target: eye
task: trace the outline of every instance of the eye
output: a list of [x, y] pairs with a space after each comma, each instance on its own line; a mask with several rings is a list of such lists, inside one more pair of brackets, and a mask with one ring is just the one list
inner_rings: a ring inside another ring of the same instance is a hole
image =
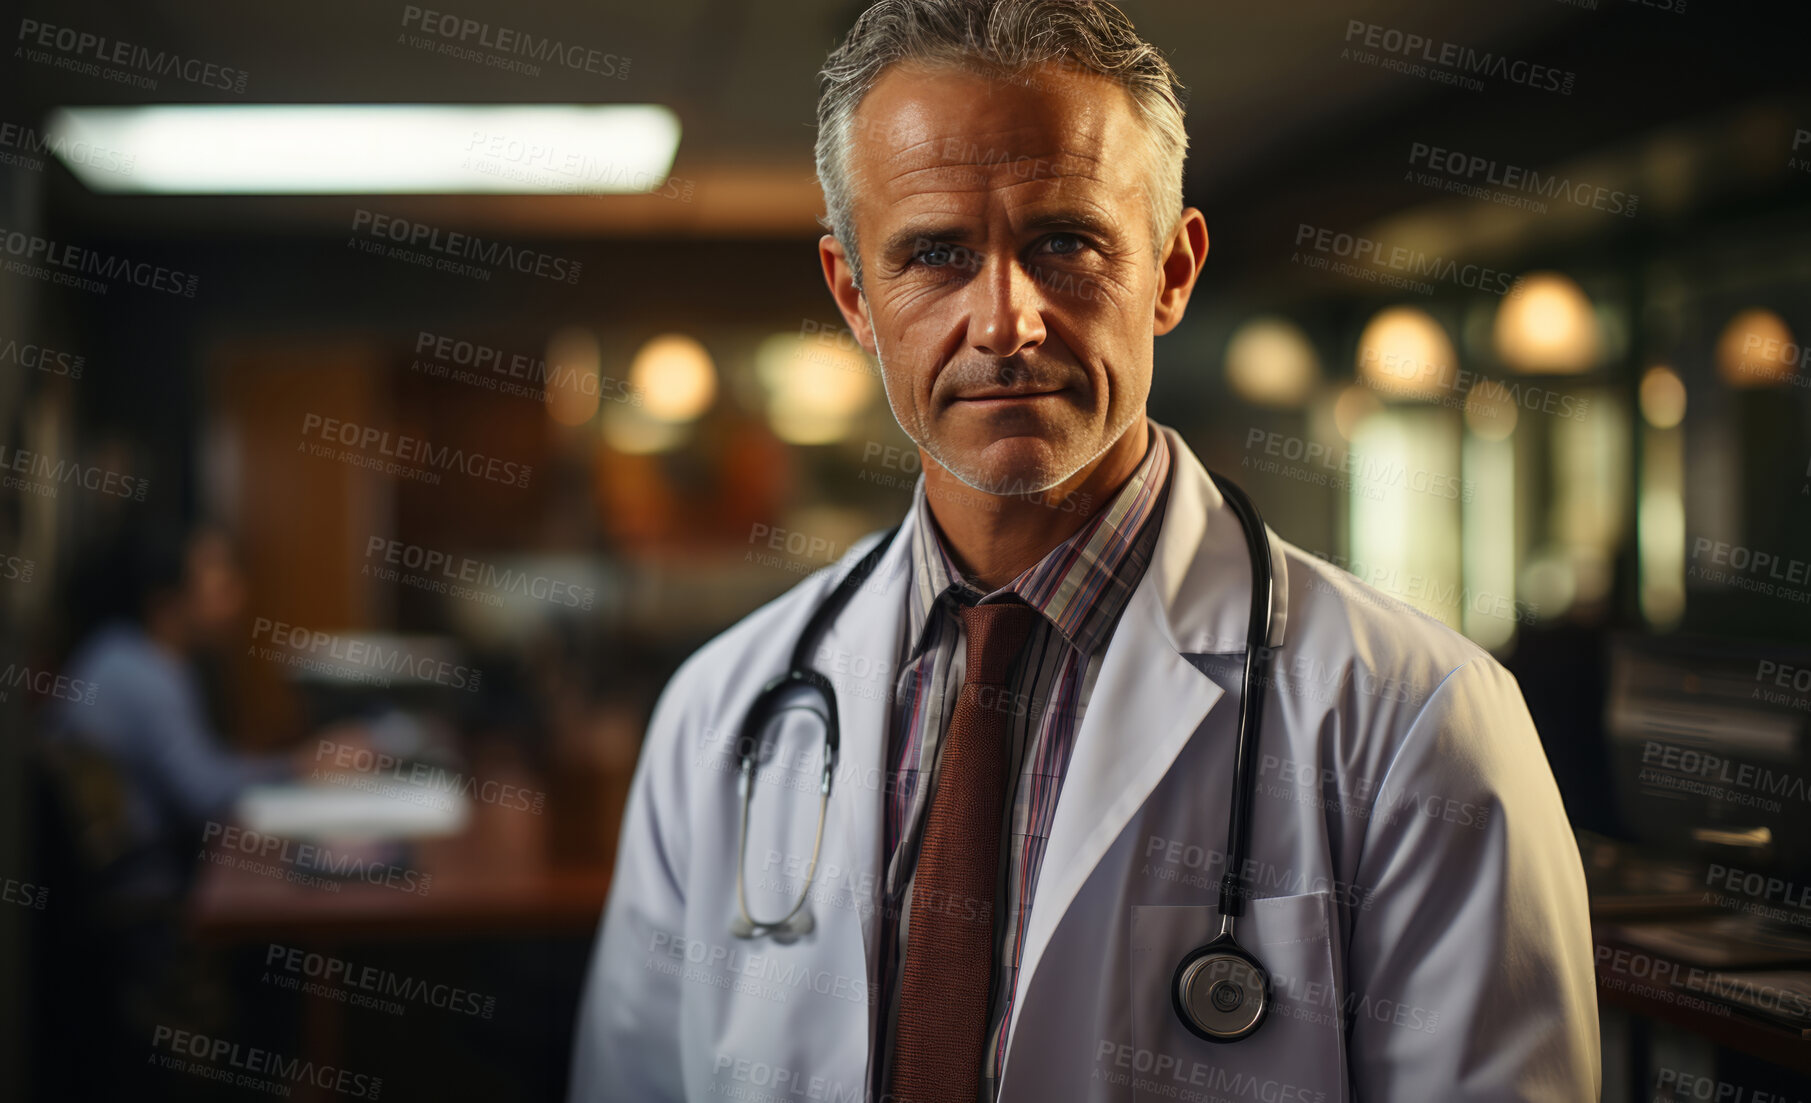
[[935, 268], [948, 266], [956, 262], [958, 249], [946, 244], [935, 244], [925, 248], [914, 254], [913, 260], [926, 266]]
[[980, 254], [967, 247], [953, 244], [932, 242], [921, 245], [911, 256], [908, 266], [921, 265], [927, 268], [943, 270], [957, 270], [971, 272], [978, 270], [981, 262]]
[[1088, 242], [1078, 234], [1070, 233], [1058, 233], [1047, 237], [1043, 243], [1047, 250], [1055, 255], [1063, 256], [1074, 255], [1088, 246]]

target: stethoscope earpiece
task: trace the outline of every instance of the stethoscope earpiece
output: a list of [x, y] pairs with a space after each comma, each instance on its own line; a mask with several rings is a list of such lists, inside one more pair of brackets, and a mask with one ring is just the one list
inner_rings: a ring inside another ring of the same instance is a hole
[[1234, 942], [1229, 931], [1181, 959], [1172, 981], [1172, 1002], [1178, 1016], [1192, 1033], [1207, 1041], [1221, 1043], [1240, 1041], [1254, 1033], [1262, 1024], [1270, 1007], [1270, 977], [1262, 965]]

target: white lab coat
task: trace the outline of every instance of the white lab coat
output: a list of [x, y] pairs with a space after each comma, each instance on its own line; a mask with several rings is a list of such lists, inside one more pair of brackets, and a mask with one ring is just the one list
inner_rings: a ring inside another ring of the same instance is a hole
[[[1275, 674], [1264, 713], [1252, 823], [1252, 900], [1237, 935], [1274, 975], [1274, 1007], [1255, 1036], [1225, 1046], [1196, 1039], [1177, 1021], [1168, 992], [1177, 962], [1216, 933], [1249, 598], [1248, 556], [1237, 518], [1178, 434], [1164, 426], [1174, 479], [1154, 556], [1113, 634], [1069, 762], [1029, 918], [999, 1098], [1008, 1103], [1080, 1100], [1255, 1100], [1264, 1103], [1597, 1100], [1601, 1083], [1592, 951], [1582, 865], [1538, 738], [1512, 676], [1463, 636], [1271, 535], [1277, 597]], [[817, 659], [838, 687], [842, 747], [811, 904], [816, 930], [790, 945], [733, 939], [738, 813], [732, 745], [751, 698], [783, 668], [808, 615], [875, 536], [714, 639], [684, 663], [661, 695], [632, 785], [616, 870], [576, 1029], [571, 1100], [866, 1100], [877, 1008], [869, 993], [879, 947], [884, 736], [910, 557], [902, 535], [827, 633]], [[764, 920], [782, 915], [800, 884], [818, 815], [818, 749], [784, 727], [756, 785], [747, 862], [751, 911]]]

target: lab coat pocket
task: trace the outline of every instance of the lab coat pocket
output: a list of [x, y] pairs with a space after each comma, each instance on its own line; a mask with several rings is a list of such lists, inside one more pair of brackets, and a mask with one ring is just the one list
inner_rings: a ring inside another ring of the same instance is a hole
[[1183, 956], [1217, 936], [1221, 924], [1218, 909], [1211, 906], [1132, 906], [1130, 927], [1131, 1007], [1135, 1049], [1129, 1060], [1134, 1099], [1228, 1103], [1256, 1099], [1285, 1103], [1344, 1103], [1348, 1098], [1342, 1019], [1345, 988], [1336, 968], [1332, 904], [1326, 891], [1300, 895], [1252, 900], [1235, 930], [1239, 944], [1258, 959], [1270, 973], [1272, 993], [1269, 1012], [1257, 1031], [1239, 1042], [1215, 1043], [1197, 1037], [1180, 1022], [1170, 999], [1174, 974]]

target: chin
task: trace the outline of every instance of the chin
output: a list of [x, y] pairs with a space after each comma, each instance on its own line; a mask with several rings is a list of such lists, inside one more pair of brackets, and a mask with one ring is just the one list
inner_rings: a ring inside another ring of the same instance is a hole
[[1081, 467], [1072, 442], [1060, 442], [1031, 437], [1015, 437], [993, 443], [975, 451], [966, 451], [950, 457], [951, 461], [943, 466], [967, 485], [991, 494], [1028, 494], [1041, 492], [1064, 481]]

